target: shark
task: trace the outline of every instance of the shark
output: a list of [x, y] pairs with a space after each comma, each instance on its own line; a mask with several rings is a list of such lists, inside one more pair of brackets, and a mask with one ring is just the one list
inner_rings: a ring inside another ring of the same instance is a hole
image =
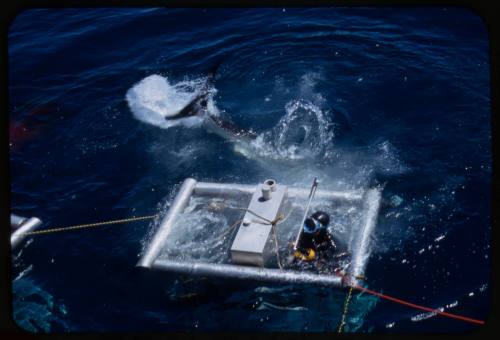
[[251, 129], [244, 129], [240, 127], [227, 118], [223, 118], [210, 113], [207, 107], [209, 99], [211, 94], [210, 90], [213, 85], [215, 74], [219, 67], [220, 63], [210, 69], [203, 85], [190, 101], [179, 111], [164, 118], [169, 121], [196, 116], [203, 118], [203, 124], [208, 130], [224, 138], [235, 141], [239, 141], [243, 140], [248, 141], [256, 140], [258, 134]]

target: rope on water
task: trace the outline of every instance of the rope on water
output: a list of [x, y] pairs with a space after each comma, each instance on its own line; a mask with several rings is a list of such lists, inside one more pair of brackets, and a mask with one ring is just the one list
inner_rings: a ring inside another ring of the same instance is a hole
[[268, 223], [269, 224], [277, 223], [274, 221], [272, 221], [256, 213], [249, 209], [245, 208], [236, 207], [228, 206], [226, 204], [225, 208], [227, 208], [235, 210], [239, 210], [247, 212]]
[[275, 248], [277, 263], [280, 269], [283, 269], [280, 258], [279, 253], [278, 239], [277, 238], [276, 224], [272, 224], [271, 226], [273, 234], [273, 236], [275, 244]]
[[148, 216], [134, 217], [123, 219], [107, 221], [95, 223], [77, 225], [73, 226], [54, 228], [47, 229], [22, 233], [28, 235], [36, 235], [53, 233], [80, 229], [96, 227], [106, 225], [126, 223], [143, 220], [154, 219], [160, 215], [150, 215]]
[[226, 208], [235, 210], [239, 210], [247, 212], [266, 222], [268, 224], [273, 225], [277, 225], [282, 223], [286, 221], [289, 217], [295, 208], [290, 209], [289, 213], [285, 216], [283, 214], [279, 214], [274, 220], [270, 220], [262, 216], [247, 208], [236, 207], [225, 205], [223, 205], [222, 208]]
[[[348, 287], [350, 287], [349, 292], [344, 305], [344, 311], [341, 322], [339, 326], [338, 332], [341, 333], [345, 324], [345, 320], [346, 318], [348, 305], [350, 300], [353, 289], [373, 295], [386, 300], [390, 301], [413, 308], [433, 313], [434, 314], [470, 323], [474, 324], [483, 325], [486, 323], [482, 320], [476, 319], [446, 312], [436, 309], [416, 304], [391, 296], [377, 292], [353, 283]], [[345, 275], [339, 274], [343, 279], [349, 277], [349, 275]], [[365, 279], [364, 276], [357, 276], [356, 279]]]
[[338, 333], [342, 333], [345, 325], [348, 311], [349, 304], [351, 299], [353, 289], [352, 285], [349, 290], [348, 294], [344, 303], [344, 308], [342, 318], [338, 328]]
[[242, 222], [242, 219], [238, 219], [240, 220], [235, 221], [225, 232], [218, 237], [218, 239], [220, 239], [224, 237], [233, 230], [234, 230], [234, 229], [238, 224]]
[[475, 324], [484, 325], [484, 321], [471, 318], [455, 314], [444, 312], [438, 309], [435, 309], [415, 304], [387, 295], [373, 291], [358, 285], [353, 285], [352, 288], [356, 289], [381, 298], [403, 305], [429, 312], [446, 317], [455, 319]]

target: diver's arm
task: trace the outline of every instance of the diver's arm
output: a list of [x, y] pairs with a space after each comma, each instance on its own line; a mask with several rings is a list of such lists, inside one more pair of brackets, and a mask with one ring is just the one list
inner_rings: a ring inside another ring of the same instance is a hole
[[338, 246], [337, 247], [337, 242], [335, 242], [335, 239], [328, 231], [326, 235], [327, 240], [332, 248], [336, 250]]
[[321, 230], [319, 235], [316, 236], [315, 242], [317, 246], [318, 247], [323, 249], [324, 250], [329, 250], [334, 251], [337, 247], [337, 245], [334, 239], [330, 233], [325, 229]]
[[350, 255], [350, 253], [345, 245], [344, 245], [337, 239], [332, 235], [328, 233], [328, 237], [333, 246], [335, 250], [334, 254], [333, 255], [334, 258], [342, 258]]

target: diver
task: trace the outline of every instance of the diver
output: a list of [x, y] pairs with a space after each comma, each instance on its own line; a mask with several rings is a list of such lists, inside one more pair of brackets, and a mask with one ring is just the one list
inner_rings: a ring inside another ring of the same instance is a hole
[[298, 241], [297, 247], [293, 255], [289, 260], [294, 266], [298, 266], [302, 268], [317, 269], [322, 272], [327, 271], [336, 271], [338, 268], [333, 268], [338, 265], [338, 261], [349, 255], [348, 251], [344, 245], [328, 231], [328, 226], [330, 222], [330, 216], [326, 213], [322, 211], [317, 211], [305, 220], [301, 236]]

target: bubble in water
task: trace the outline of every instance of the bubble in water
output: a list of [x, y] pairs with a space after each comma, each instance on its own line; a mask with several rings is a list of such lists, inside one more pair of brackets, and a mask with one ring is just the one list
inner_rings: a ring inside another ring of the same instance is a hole
[[391, 198], [391, 204], [396, 207], [400, 205], [403, 201], [403, 200], [400, 196], [396, 195], [393, 195]]

